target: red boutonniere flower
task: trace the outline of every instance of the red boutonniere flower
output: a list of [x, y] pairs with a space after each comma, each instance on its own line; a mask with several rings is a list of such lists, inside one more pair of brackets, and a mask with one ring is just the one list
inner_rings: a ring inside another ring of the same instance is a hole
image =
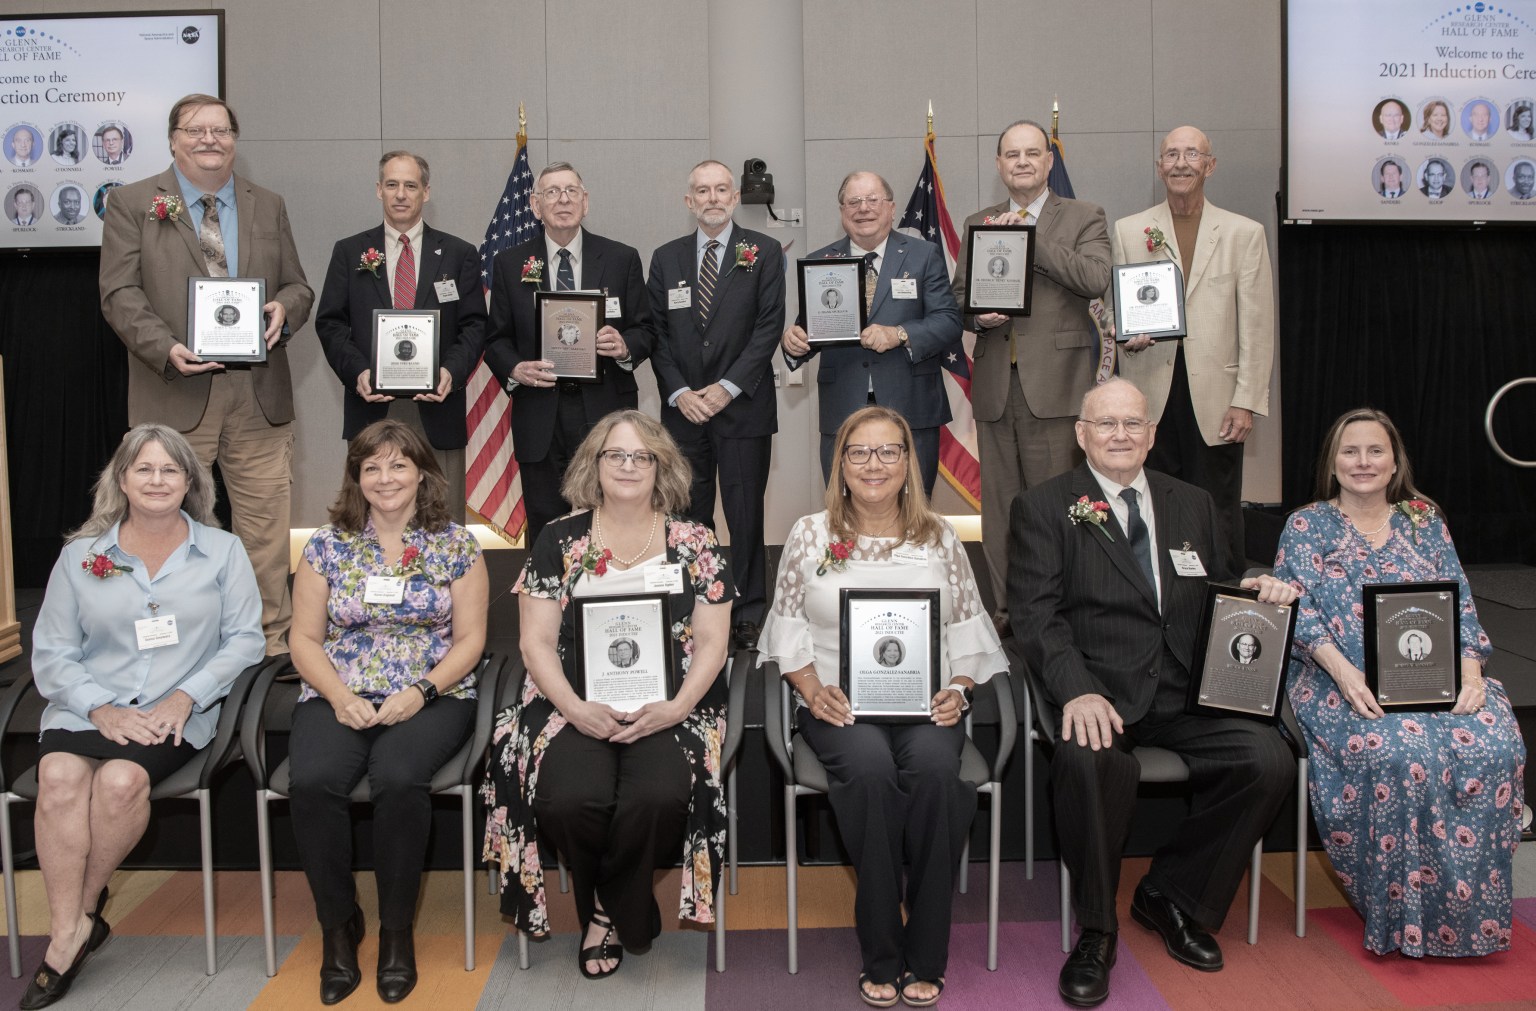
[[1418, 544], [1418, 531], [1426, 527], [1436, 514], [1434, 506], [1424, 500], [1416, 499], [1398, 501], [1393, 508], [1406, 516], [1414, 529], [1414, 541]]
[[121, 575], [125, 573], [134, 571], [131, 566], [117, 564], [106, 554], [88, 553], [81, 564], [82, 569], [99, 579], [104, 579]]
[[829, 569], [844, 571], [855, 543], [853, 538], [840, 541], [833, 541], [829, 543], [821, 558], [815, 575], [821, 576], [826, 574]]
[[420, 561], [421, 552], [418, 546], [408, 545], [403, 551], [399, 562], [394, 568], [393, 575], [403, 577], [422, 573]]
[[169, 195], [158, 195], [153, 198], [149, 210], [149, 217], [154, 220], [163, 221], [169, 220], [174, 222], [179, 220], [184, 208], [182, 200], [178, 195], [171, 194]]
[[1112, 536], [1105, 526], [1110, 510], [1109, 504], [1104, 501], [1091, 501], [1086, 495], [1080, 497], [1068, 510], [1069, 518], [1074, 525], [1087, 523], [1096, 528], [1109, 540], [1113, 540]]
[[749, 272], [753, 270], [758, 256], [758, 245], [749, 245], [744, 241], [739, 241], [735, 247], [735, 265], [743, 268]]
[[361, 256], [357, 267], [358, 271], [368, 271], [375, 277], [379, 276], [379, 268], [385, 264], [386, 258], [384, 254], [375, 248], [369, 247]]
[[1150, 226], [1144, 229], [1144, 233], [1147, 237], [1146, 242], [1146, 247], [1149, 252], [1156, 252], [1157, 250], [1166, 246], [1164, 233], [1158, 228], [1154, 226]]
[[605, 575], [608, 569], [608, 563], [613, 557], [612, 550], [605, 548], [600, 549], [590, 544], [582, 554], [580, 560], [580, 568], [599, 577]]
[[521, 272], [521, 282], [537, 284], [542, 282], [542, 274], [544, 267], [544, 262], [531, 255], [523, 265]]

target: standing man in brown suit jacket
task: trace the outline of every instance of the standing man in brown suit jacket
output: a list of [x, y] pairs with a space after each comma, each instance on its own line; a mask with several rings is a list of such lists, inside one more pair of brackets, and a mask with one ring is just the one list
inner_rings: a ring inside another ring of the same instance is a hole
[[[996, 168], [1010, 198], [967, 217], [965, 228], [990, 220], [997, 225], [1036, 225], [1031, 315], [1015, 317], [992, 313], [965, 316], [966, 325], [976, 332], [971, 393], [980, 454], [983, 543], [997, 610], [994, 618], [1001, 634], [1007, 634], [1005, 584], [1008, 562], [1009, 509], [1020, 492], [1070, 470], [1080, 459], [1073, 427], [1080, 399], [1092, 387], [1098, 362], [1098, 335], [1087, 306], [1105, 290], [1109, 280], [1111, 252], [1105, 213], [1100, 206], [1051, 194], [1047, 184], [1054, 157], [1043, 127], [1024, 119], [1007, 127], [998, 138]], [[963, 241], [953, 286], [957, 302], [964, 308], [967, 250]]]
[[[109, 199], [105, 216], [99, 282], [104, 316], [138, 362], [130, 364], [129, 423], [161, 422], [183, 433], [206, 465], [218, 462], [231, 504], [234, 531], [245, 545], [260, 585], [268, 655], [284, 652], [291, 615], [288, 576], [293, 401], [286, 342], [307, 320], [315, 296], [304, 276], [282, 198], [233, 174], [239, 120], [222, 98], [194, 93], [179, 100], [169, 112], [169, 136], [174, 165], [156, 176], [121, 187]], [[268, 362], [247, 369], [203, 361], [187, 345], [187, 279], [192, 276], [265, 277]], [[165, 217], [153, 212], [155, 198], [165, 198]]]

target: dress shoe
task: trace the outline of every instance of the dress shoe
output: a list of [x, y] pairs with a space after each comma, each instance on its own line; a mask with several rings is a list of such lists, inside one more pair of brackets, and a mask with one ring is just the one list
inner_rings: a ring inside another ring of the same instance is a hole
[[110, 934], [110, 926], [97, 914], [87, 914], [93, 923], [86, 943], [82, 945], [68, 969], [61, 973], [54, 969], [44, 960], [30, 981], [19, 1003], [21, 1011], [33, 1011], [50, 1006], [65, 996], [89, 957], [104, 944]]
[[379, 950], [377, 972], [377, 988], [380, 998], [387, 1003], [396, 1003], [404, 999], [416, 985], [417, 973], [414, 955], [412, 927], [396, 930], [380, 927], [379, 934]]
[[355, 906], [353, 914], [346, 923], [338, 927], [323, 929], [323, 954], [320, 972], [320, 994], [322, 1003], [326, 1005], [336, 1004], [350, 995], [360, 985], [361, 977], [357, 959], [357, 948], [365, 932], [365, 924], [361, 909]]
[[1109, 975], [1117, 956], [1117, 933], [1085, 929], [1081, 933], [1077, 945], [1063, 966], [1059, 976], [1058, 993], [1068, 1003], [1077, 1007], [1094, 1007], [1104, 1002], [1109, 994]]
[[1174, 959], [1201, 971], [1214, 972], [1223, 968], [1223, 957], [1215, 938], [1190, 918], [1144, 877], [1135, 891], [1131, 908], [1132, 919], [1162, 936], [1167, 951]]
[[736, 623], [733, 628], [733, 646], [737, 649], [748, 650], [756, 648], [762, 627], [758, 623], [744, 620]]

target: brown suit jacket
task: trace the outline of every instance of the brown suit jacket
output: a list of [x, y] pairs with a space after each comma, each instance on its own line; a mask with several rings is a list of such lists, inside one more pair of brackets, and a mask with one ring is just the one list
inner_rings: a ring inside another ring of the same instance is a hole
[[[123, 186], [111, 193], [104, 218], [99, 283], [103, 315], [138, 362], [130, 366], [128, 406], [130, 425], [157, 421], [183, 432], [195, 428], [203, 417], [213, 380], [210, 375], [184, 376], [169, 364], [170, 348], [186, 341], [187, 278], [208, 274], [188, 213], [176, 221], [151, 219], [148, 212], [155, 195], [182, 195], [174, 171], [169, 167], [159, 175]], [[268, 300], [283, 304], [290, 335], [306, 323], [315, 297], [301, 266], [282, 197], [235, 175], [239, 263], [230, 276], [266, 278]], [[252, 367], [252, 384], [261, 409], [272, 425], [294, 420], [292, 389], [285, 339], [269, 351], [267, 364]]]

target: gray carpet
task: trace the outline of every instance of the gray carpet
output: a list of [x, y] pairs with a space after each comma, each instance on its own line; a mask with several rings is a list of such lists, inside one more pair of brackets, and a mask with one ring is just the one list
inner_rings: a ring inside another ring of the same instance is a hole
[[[245, 1008], [254, 1001], [267, 982], [261, 936], [220, 937], [217, 950], [218, 974], [206, 976], [204, 937], [200, 934], [193, 936], [115, 936], [91, 960], [72, 987], [63, 1005], [73, 1011], [81, 1009], [164, 1011], [179, 1009]], [[299, 942], [297, 936], [280, 936], [276, 939], [279, 965]]]
[[530, 969], [518, 970], [517, 938], [509, 933], [501, 946], [477, 1010], [538, 1008], [542, 1011], [590, 1009], [596, 1001], [608, 1009], [674, 1011], [702, 1011], [705, 1007], [706, 973], [700, 971], [707, 958], [709, 934], [693, 931], [664, 931], [647, 954], [640, 956], [627, 953], [617, 974], [596, 984], [581, 977], [576, 960], [578, 937], [574, 934], [556, 934], [547, 940], [530, 942]]

